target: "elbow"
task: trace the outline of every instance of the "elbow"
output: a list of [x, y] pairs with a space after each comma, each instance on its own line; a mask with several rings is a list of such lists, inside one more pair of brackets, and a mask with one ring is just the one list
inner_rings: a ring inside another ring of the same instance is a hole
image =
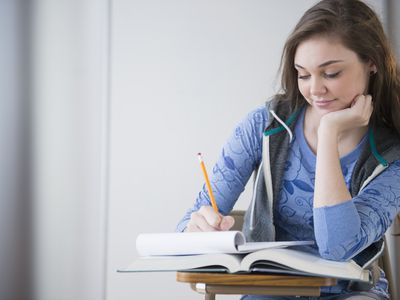
[[327, 260], [338, 261], [347, 261], [351, 259], [351, 255], [346, 255], [345, 251], [339, 251], [345, 249], [327, 248], [319, 248], [319, 253], [321, 257], [322, 258]]
[[314, 209], [314, 225], [315, 237], [320, 256], [325, 259], [337, 261], [346, 261], [352, 258], [357, 251], [360, 244], [363, 244], [361, 222], [359, 215], [352, 201], [349, 201], [342, 204], [329, 207]]
[[318, 243], [318, 250], [321, 257], [328, 260], [339, 261], [348, 261], [354, 257], [362, 248], [366, 241], [358, 235], [355, 236], [347, 240], [337, 241], [333, 243]]

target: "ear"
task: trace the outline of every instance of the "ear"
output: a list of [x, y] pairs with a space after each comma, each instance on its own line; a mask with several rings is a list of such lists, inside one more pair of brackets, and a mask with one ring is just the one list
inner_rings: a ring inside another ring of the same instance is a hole
[[377, 68], [374, 62], [370, 61], [369, 64], [370, 75], [373, 75], [377, 73]]

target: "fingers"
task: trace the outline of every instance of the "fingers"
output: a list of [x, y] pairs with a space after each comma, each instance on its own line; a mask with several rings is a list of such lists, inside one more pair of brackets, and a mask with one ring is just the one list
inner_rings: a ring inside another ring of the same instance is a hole
[[186, 231], [215, 231], [219, 230], [218, 224], [216, 225], [208, 223], [208, 222], [205, 216], [199, 211], [191, 213], [191, 218], [189, 222], [187, 228], [189, 229]]
[[366, 104], [364, 109], [364, 113], [366, 120], [366, 125], [368, 124], [373, 111], [373, 106], [372, 97], [371, 95], [367, 95], [366, 98]]
[[229, 216], [223, 216], [215, 212], [212, 207], [208, 206], [203, 206], [197, 211], [192, 213], [190, 220], [185, 231], [189, 232], [202, 231], [215, 231], [224, 230], [222, 231], [229, 230], [234, 225], [234, 221], [233, 217]]
[[373, 111], [372, 96], [370, 95], [360, 95], [355, 98], [355, 99], [352, 106], [355, 116], [358, 117], [360, 125], [367, 125], [371, 116]]
[[221, 215], [215, 212], [213, 208], [210, 206], [202, 206], [199, 210], [199, 212], [205, 219], [207, 223], [213, 227], [218, 229], [221, 221]]
[[224, 231], [228, 230], [232, 228], [235, 222], [233, 217], [231, 216], [224, 216], [221, 221], [220, 225], [220, 229]]
[[372, 102], [372, 96], [370, 95], [359, 95], [355, 97], [352, 103], [351, 107], [357, 106], [358, 107], [365, 107], [371, 104]]
[[354, 98], [350, 107], [343, 109], [327, 113], [321, 119], [320, 126], [318, 132], [321, 130], [325, 135], [327, 131], [330, 134], [339, 136], [341, 134], [349, 130], [361, 127], [368, 125], [370, 119], [373, 111], [373, 106], [372, 99], [371, 95], [359, 95]]

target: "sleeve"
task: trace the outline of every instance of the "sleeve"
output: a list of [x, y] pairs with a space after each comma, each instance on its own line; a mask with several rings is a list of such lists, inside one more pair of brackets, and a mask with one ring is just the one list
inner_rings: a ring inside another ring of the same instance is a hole
[[[228, 140], [223, 147], [220, 155], [210, 175], [210, 183], [220, 212], [224, 215], [228, 214], [232, 209], [239, 196], [243, 191], [253, 171], [260, 164], [262, 153], [262, 137], [266, 122], [267, 116], [265, 106], [262, 106], [248, 114], [246, 118], [241, 122], [237, 126]], [[204, 184], [193, 206], [187, 211], [182, 219], [178, 224], [176, 230], [183, 231], [190, 219], [191, 214], [196, 211], [202, 206], [206, 205], [210, 205], [210, 201], [207, 189]]]
[[327, 207], [314, 208], [314, 217], [315, 235], [319, 250], [321, 256], [327, 259], [338, 260], [347, 260], [352, 258], [372, 243], [379, 240], [390, 226], [400, 210], [400, 161], [395, 161], [384, 171], [371, 182], [355, 197], [350, 201], [336, 205]]

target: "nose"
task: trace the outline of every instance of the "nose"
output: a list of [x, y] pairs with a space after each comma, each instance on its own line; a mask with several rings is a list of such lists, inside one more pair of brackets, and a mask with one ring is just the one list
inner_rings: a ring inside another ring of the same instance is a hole
[[327, 89], [324, 83], [320, 78], [315, 78], [315, 77], [311, 79], [310, 88], [310, 93], [315, 96], [319, 96], [325, 94], [327, 91]]

